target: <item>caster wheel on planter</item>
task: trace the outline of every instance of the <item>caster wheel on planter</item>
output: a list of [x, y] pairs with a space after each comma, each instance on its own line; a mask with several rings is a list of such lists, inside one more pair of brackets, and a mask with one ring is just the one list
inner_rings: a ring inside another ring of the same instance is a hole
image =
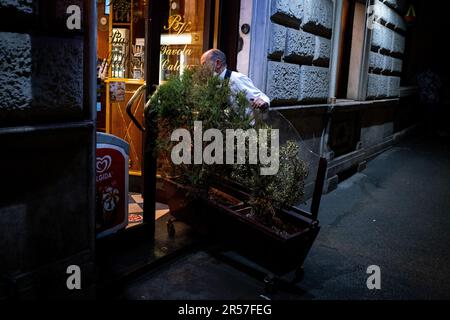
[[167, 223], [167, 231], [168, 235], [170, 238], [174, 238], [176, 233], [175, 227], [172, 219], [168, 219], [170, 220]]
[[275, 277], [271, 276], [272, 275], [267, 275], [264, 280], [264, 288], [266, 293], [272, 294], [276, 292], [277, 290]]

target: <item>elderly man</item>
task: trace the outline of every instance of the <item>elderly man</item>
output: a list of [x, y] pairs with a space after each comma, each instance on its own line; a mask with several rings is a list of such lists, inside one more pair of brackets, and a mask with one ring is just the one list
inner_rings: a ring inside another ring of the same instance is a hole
[[268, 108], [270, 104], [270, 99], [262, 91], [255, 87], [251, 79], [244, 75], [238, 72], [233, 72], [227, 69], [226, 57], [224, 53], [217, 49], [211, 49], [204, 53], [201, 58], [201, 65], [206, 64], [210, 66], [216, 75], [223, 79], [229, 79], [231, 91], [235, 94], [239, 92], [245, 92], [247, 98], [252, 108], [262, 110], [264, 110]]

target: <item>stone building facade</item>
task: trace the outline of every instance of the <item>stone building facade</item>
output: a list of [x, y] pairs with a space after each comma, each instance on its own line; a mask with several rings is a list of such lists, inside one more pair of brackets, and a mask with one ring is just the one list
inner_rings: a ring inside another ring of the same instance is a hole
[[[95, 272], [94, 246], [95, 232], [94, 210], [95, 136], [95, 104], [96, 30], [91, 30], [97, 18], [95, 1], [70, 0], [0, 0], [0, 145], [5, 151], [0, 159], [0, 174], [2, 185], [0, 196], [0, 300], [7, 297], [36, 298], [89, 295]], [[272, 108], [281, 112], [299, 132], [305, 145], [316, 154], [324, 156], [329, 160], [326, 191], [331, 191], [348, 171], [363, 169], [366, 161], [389, 148], [410, 126], [399, 125], [399, 119], [410, 111], [403, 103], [400, 77], [405, 49], [405, 24], [402, 19], [403, 1], [397, 0], [374, 1], [366, 5], [373, 5], [375, 16], [373, 28], [365, 27], [358, 80], [363, 89], [360, 98], [334, 101], [333, 89], [336, 75], [336, 53], [340, 50], [336, 38], [339, 33], [339, 0], [241, 0], [241, 24], [246, 23], [251, 27], [250, 32], [240, 33], [244, 47], [238, 58], [238, 66], [242, 66], [258, 87], [263, 88], [272, 100]], [[67, 268], [72, 265], [80, 266], [83, 277], [82, 291], [70, 292], [66, 288]], [[83, 11], [81, 29], [72, 31], [67, 28], [67, 8], [72, 5], [78, 5]], [[312, 194], [313, 178], [311, 174], [307, 191]]]
[[326, 102], [328, 97], [329, 69], [332, 30], [333, 4], [331, 0], [314, 0], [294, 1], [274, 0], [271, 4], [270, 29], [269, 34], [267, 81], [267, 93], [272, 99], [272, 105], [291, 103], [303, 103]]
[[369, 54], [370, 57], [368, 87], [368, 99], [393, 98], [399, 97], [400, 81], [400, 75], [402, 71], [402, 58], [405, 48], [405, 41], [406, 25], [403, 19], [396, 10], [400, 10], [400, 4], [396, 1], [388, 1], [382, 2], [377, 0], [374, 5], [374, 14], [377, 16], [373, 26], [371, 50]]
[[[326, 157], [329, 161], [326, 191], [333, 190], [345, 174], [364, 169], [366, 161], [391, 147], [396, 139], [408, 131], [408, 127], [399, 125], [399, 120], [410, 112], [401, 101], [401, 82], [402, 62], [405, 52], [406, 25], [403, 18], [406, 1], [388, 0], [355, 1], [360, 7], [360, 21], [357, 30], [353, 29], [352, 55], [351, 59], [357, 58], [355, 65], [339, 65], [342, 52], [342, 8], [343, 0], [241, 0], [247, 12], [251, 6], [251, 18], [247, 18], [241, 23], [247, 23], [253, 27], [251, 34], [240, 34], [245, 43], [250, 43], [249, 53], [239, 58], [238, 65], [249, 65], [248, 74], [260, 88], [264, 88], [272, 101], [272, 108], [282, 113], [295, 127], [300, 134], [304, 143], [315, 153]], [[353, 96], [336, 98], [335, 87], [339, 85], [338, 68], [349, 68], [356, 83]], [[311, 177], [308, 186], [311, 194], [313, 181]]]

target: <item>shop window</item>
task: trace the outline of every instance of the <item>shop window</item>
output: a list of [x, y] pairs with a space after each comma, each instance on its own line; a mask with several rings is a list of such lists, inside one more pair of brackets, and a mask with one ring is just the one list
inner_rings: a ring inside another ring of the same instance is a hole
[[161, 36], [161, 64], [160, 81], [164, 82], [171, 76], [181, 75], [186, 68], [200, 64], [200, 58], [204, 49], [204, 34], [205, 0], [198, 0], [194, 1], [184, 0], [170, 0], [169, 17], [167, 22], [163, 28], [163, 33]]
[[[160, 53], [159, 83], [163, 83], [171, 76], [179, 76], [190, 66], [199, 64], [202, 53], [213, 45], [212, 41], [217, 38], [217, 18], [214, 14], [219, 0], [161, 0], [157, 6], [165, 9], [158, 11], [162, 20], [161, 27], [161, 47], [152, 43], [151, 34], [156, 30], [145, 27], [149, 12], [149, 0], [97, 0], [98, 24], [97, 36], [98, 40], [98, 78], [97, 107], [97, 127], [99, 131], [111, 134], [129, 143], [129, 187], [130, 195], [128, 211], [130, 217], [128, 227], [142, 223], [143, 206], [141, 194], [143, 190], [142, 174], [143, 166], [143, 134], [133, 122], [127, 112], [127, 105], [131, 104], [131, 112], [138, 123], [144, 123], [145, 90], [141, 90], [146, 83], [146, 77], [152, 83], [158, 82], [158, 75], [145, 75], [147, 53], [151, 52], [152, 57]], [[163, 204], [158, 204], [156, 218], [167, 211]], [[136, 92], [140, 92], [136, 99], [131, 100]]]
[[[98, 0], [98, 65], [99, 69], [98, 94], [98, 127], [101, 131], [115, 135], [130, 143], [130, 172], [133, 177], [141, 177], [142, 165], [142, 133], [134, 126], [126, 112], [126, 106], [133, 95], [145, 82], [145, 61], [146, 37], [146, 24], [149, 0]], [[165, 0], [167, 11], [162, 12], [164, 23], [161, 37], [160, 60], [160, 82], [164, 82], [171, 76], [181, 75], [187, 67], [200, 64], [200, 58], [205, 48], [209, 46], [208, 42], [210, 30], [208, 26], [212, 22], [204, 17], [211, 7], [212, 0]], [[143, 122], [144, 97], [142, 95], [134, 104], [132, 110], [138, 121]]]

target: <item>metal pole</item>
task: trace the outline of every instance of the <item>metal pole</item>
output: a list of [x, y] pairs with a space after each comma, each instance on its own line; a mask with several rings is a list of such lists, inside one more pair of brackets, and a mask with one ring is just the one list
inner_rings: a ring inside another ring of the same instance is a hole
[[[148, 1], [148, 18], [146, 22], [146, 36], [145, 77], [147, 86], [146, 93], [146, 100], [150, 97], [159, 83], [161, 34], [163, 19], [169, 7], [166, 1]], [[148, 228], [150, 233], [154, 238], [155, 230], [155, 214], [156, 192], [156, 171], [157, 163], [154, 153], [156, 137], [156, 120], [146, 116], [145, 123], [146, 130], [143, 138], [143, 164], [142, 175], [144, 190], [143, 189], [144, 205], [144, 223]]]
[[330, 65], [330, 73], [329, 96], [329, 103], [335, 103], [336, 99], [337, 81], [337, 75], [339, 64], [339, 52], [341, 40], [342, 26], [343, 0], [334, 0], [334, 21], [332, 41], [332, 51]]
[[[96, 110], [97, 76], [97, 1], [85, 1], [84, 4], [86, 8], [84, 16], [86, 22], [85, 26], [84, 43], [85, 47], [84, 52], [85, 65], [84, 66], [84, 88], [85, 92], [84, 101], [85, 124], [80, 123], [81, 127], [88, 126], [90, 133], [90, 143], [89, 170], [88, 197], [90, 201], [89, 210], [92, 213], [90, 217], [90, 242], [91, 250], [95, 251], [95, 239], [96, 235], [95, 226], [95, 195], [96, 191], [95, 179], [96, 171], [95, 167], [96, 155], [96, 122], [97, 114]], [[71, 124], [76, 127], [79, 124]]]
[[[336, 102], [337, 78], [338, 74], [340, 45], [341, 41], [342, 27], [343, 0], [334, 0], [334, 20], [332, 40], [332, 48], [329, 73], [330, 80], [329, 85], [328, 103], [334, 105]], [[330, 106], [332, 107], [328, 108], [324, 117], [324, 126], [322, 132], [320, 146], [320, 155], [323, 156], [326, 149], [325, 143], [327, 143], [330, 124], [331, 114], [334, 106]]]
[[[359, 81], [358, 94], [358, 100], [366, 100], [368, 88], [367, 87], [368, 83], [369, 69], [369, 54], [371, 49], [372, 41], [372, 30], [368, 27], [366, 22], [365, 27], [364, 43], [361, 62], [361, 69]], [[366, 20], [369, 7], [376, 3], [372, 0], [368, 0], [370, 1], [366, 1]]]

